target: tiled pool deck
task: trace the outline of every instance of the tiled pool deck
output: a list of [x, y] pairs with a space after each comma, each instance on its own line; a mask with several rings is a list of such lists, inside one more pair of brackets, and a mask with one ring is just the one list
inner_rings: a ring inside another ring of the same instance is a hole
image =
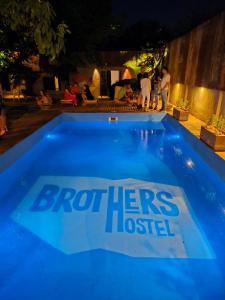
[[[78, 107], [80, 108], [66, 107], [55, 107], [52, 109], [43, 111], [37, 108], [35, 108], [31, 111], [25, 113], [21, 113], [16, 119], [11, 119], [9, 114], [9, 131], [8, 135], [0, 138], [0, 155], [29, 135], [43, 125], [58, 115], [63, 112], [113, 112], [138, 112], [133, 108], [124, 106], [120, 106], [104, 105], [106, 106]], [[205, 124], [190, 114], [189, 120], [185, 122], [180, 122], [183, 126], [191, 132], [191, 133], [199, 138], [201, 125]], [[218, 155], [225, 160], [225, 152], [217, 152]]]
[[[205, 123], [191, 115], [189, 116], [189, 120], [185, 122], [179, 122], [193, 134], [199, 138], [200, 136], [200, 130], [202, 125], [205, 125]], [[216, 152], [219, 156], [225, 160], [225, 152]]]

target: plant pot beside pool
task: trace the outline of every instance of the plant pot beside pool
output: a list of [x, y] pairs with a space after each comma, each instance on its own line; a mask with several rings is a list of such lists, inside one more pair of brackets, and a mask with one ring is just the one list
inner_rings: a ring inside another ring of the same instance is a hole
[[225, 151], [225, 134], [219, 134], [215, 132], [211, 129], [207, 128], [206, 126], [202, 126], [201, 129], [200, 135], [200, 139], [214, 150], [217, 151]]
[[173, 110], [173, 117], [179, 121], [187, 121], [189, 117], [189, 112], [188, 110], [184, 110], [176, 107]]

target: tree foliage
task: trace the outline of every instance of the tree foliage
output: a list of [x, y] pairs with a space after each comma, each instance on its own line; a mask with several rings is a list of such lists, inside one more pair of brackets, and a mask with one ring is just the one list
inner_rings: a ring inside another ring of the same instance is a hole
[[22, 51], [28, 54], [30, 51], [51, 57], [53, 59], [58, 56], [60, 52], [64, 49], [64, 40], [65, 34], [69, 32], [67, 25], [63, 23], [57, 24], [54, 23], [55, 16], [55, 12], [52, 6], [48, 1], [34, 0], [22, 0], [24, 1], [16, 0], [0, 0], [0, 22], [1, 30], [0, 35], [1, 47], [8, 47], [13, 51]]
[[94, 51], [100, 48], [105, 39], [110, 35], [116, 32], [117, 28], [115, 24], [115, 20], [112, 13], [112, 4], [113, 0], [83, 0], [79, 1], [69, 0], [50, 0], [53, 6], [59, 19], [65, 19], [67, 24], [71, 29], [71, 34], [67, 40], [67, 46], [68, 52], [81, 51]]
[[161, 69], [163, 65], [166, 61], [168, 57], [168, 48], [165, 46], [167, 45], [163, 45], [159, 48], [151, 48], [141, 51], [132, 59], [123, 64], [127, 67], [131, 68], [135, 73], [139, 72], [141, 68], [144, 68], [146, 72], [147, 72], [153, 75], [154, 74], [153, 70], [157, 68]]
[[7, 67], [8, 66], [10, 62], [9, 57], [9, 53], [6, 51], [0, 51], [0, 72], [4, 71], [5, 67], [6, 69]]
[[51, 3], [56, 13], [57, 21], [64, 20], [71, 30], [71, 34], [67, 36], [65, 41], [66, 49], [66, 53], [62, 52], [54, 64], [50, 65], [48, 69], [51, 72], [61, 76], [61, 78], [66, 76], [70, 71], [74, 71], [78, 65], [81, 65], [85, 63], [95, 64], [98, 59], [98, 51], [103, 50], [105, 41], [118, 34], [119, 28], [119, 24], [113, 16], [112, 9], [112, 4], [113, 0], [84, 0], [80, 1], [68, 0], [50, 0]]

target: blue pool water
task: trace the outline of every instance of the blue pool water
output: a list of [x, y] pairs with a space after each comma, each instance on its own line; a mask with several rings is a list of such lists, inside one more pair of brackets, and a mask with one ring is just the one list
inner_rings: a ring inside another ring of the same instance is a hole
[[[50, 129], [46, 127], [35, 142], [28, 138], [25, 142], [26, 151], [16, 148], [4, 156], [0, 162], [7, 165], [0, 175], [0, 300], [41, 299], [45, 300], [70, 299], [209, 299], [225, 299], [225, 186], [220, 172], [209, 165], [199, 152], [209, 151], [209, 155], [214, 156], [205, 146], [190, 136], [173, 120], [168, 117], [151, 121], [140, 121], [140, 118], [115, 122], [108, 122], [107, 117], [93, 121], [85, 115], [75, 121], [71, 117], [60, 121]], [[14, 156], [19, 157], [11, 164], [6, 161]], [[220, 170], [224, 170], [224, 163], [221, 159], [219, 163]]]

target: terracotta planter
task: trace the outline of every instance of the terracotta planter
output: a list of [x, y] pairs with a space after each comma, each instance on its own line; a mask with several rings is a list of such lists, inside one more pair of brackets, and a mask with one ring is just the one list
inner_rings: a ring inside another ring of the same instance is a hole
[[201, 129], [200, 135], [200, 139], [213, 149], [216, 151], [225, 151], [225, 135], [218, 135], [205, 127], [206, 126], [202, 126]]
[[179, 121], [187, 121], [189, 116], [189, 111], [185, 111], [185, 110], [175, 107], [173, 110], [173, 117]]

